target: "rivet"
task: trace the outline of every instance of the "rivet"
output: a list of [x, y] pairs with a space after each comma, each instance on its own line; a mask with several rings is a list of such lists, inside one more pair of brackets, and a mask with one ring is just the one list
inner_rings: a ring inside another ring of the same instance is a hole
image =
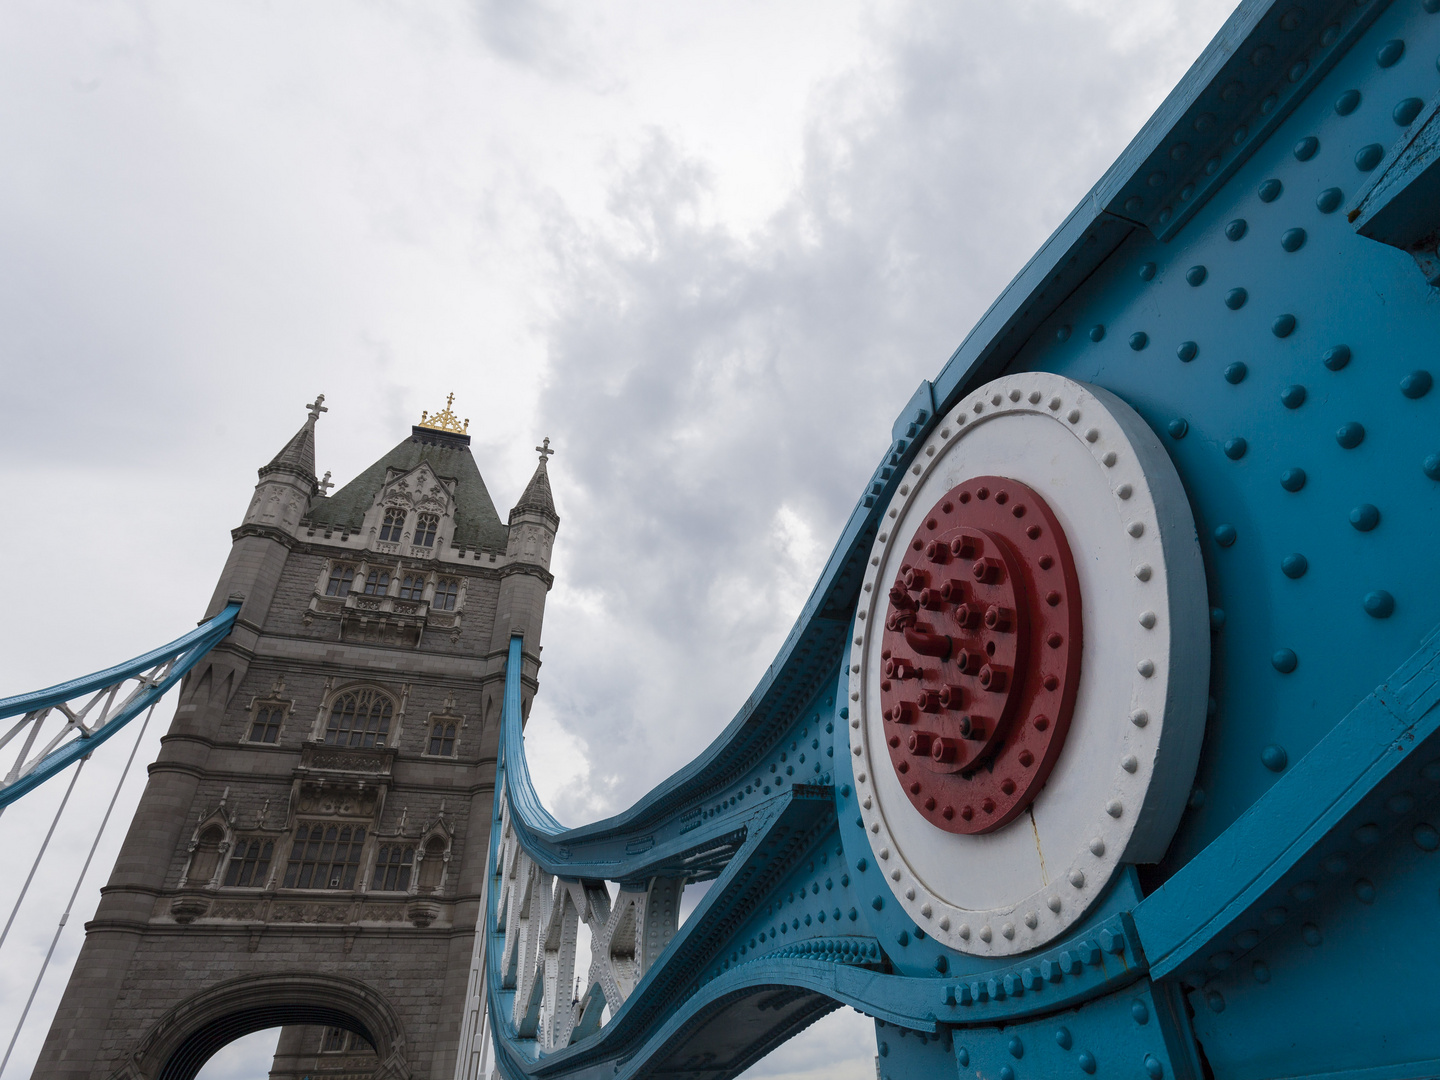
[[1272, 772], [1282, 772], [1288, 763], [1288, 755], [1284, 748], [1275, 743], [1264, 749], [1261, 755], [1262, 764]]
[[1343, 200], [1343, 193], [1340, 188], [1332, 187], [1322, 191], [1316, 198], [1316, 207], [1322, 214], [1329, 214], [1337, 210]]
[[1293, 253], [1303, 247], [1307, 238], [1306, 231], [1302, 228], [1296, 227], [1283, 232], [1281, 239], [1281, 246], [1287, 252]]
[[1403, 127], [1409, 126], [1423, 109], [1424, 103], [1420, 98], [1410, 97], [1399, 101], [1392, 112], [1392, 118], [1397, 125]]
[[1440, 480], [1440, 453], [1435, 453], [1427, 456], [1422, 463], [1422, 469], [1426, 476], [1433, 480]]
[[1244, 306], [1248, 299], [1248, 293], [1243, 287], [1237, 287], [1228, 291], [1224, 299], [1225, 305], [1232, 310], [1237, 310]]
[[1334, 106], [1335, 111], [1338, 115], [1345, 116], [1353, 112], [1361, 100], [1360, 90], [1352, 89], [1344, 92], [1337, 99]]
[[1069, 324], [1064, 324], [1057, 328], [1055, 336], [1057, 342], [1064, 342], [1071, 336], [1072, 328]]
[[1025, 925], [1030, 929], [1035, 929], [1038, 925], [1038, 916], [1034, 911], [1030, 911], [1025, 914], [1024, 919]]
[[1008, 1050], [1011, 1055], [1018, 1060], [1022, 1058], [1024, 1053], [1023, 1044], [1018, 1036], [1012, 1036], [1008, 1043]]
[[1067, 415], [1067, 420], [1073, 424], [1078, 423], [1081, 415], [1080, 411], [1077, 409], [1071, 409]]
[[1354, 883], [1353, 890], [1356, 898], [1367, 905], [1373, 903], [1376, 896], [1375, 885], [1367, 879], [1361, 878]]
[[1392, 594], [1385, 590], [1373, 590], [1364, 596], [1363, 605], [1365, 612], [1374, 618], [1381, 619], [1389, 618], [1393, 613], [1395, 608], [1395, 600]]
[[1106, 329], [1103, 324], [1095, 324], [1088, 333], [1091, 341], [1097, 343], [1101, 341], [1105, 337]]
[[1392, 39], [1379, 47], [1376, 54], [1377, 65], [1383, 68], [1391, 67], [1401, 59], [1405, 50], [1405, 44], [1403, 40], [1397, 39]]
[[1008, 397], [1013, 402], [1018, 402], [1023, 394], [1019, 388], [1012, 388], [1009, 392]]
[[1103, 839], [1097, 837], [1090, 840], [1089, 848], [1096, 857], [1103, 856], [1105, 849], [1105, 845]]
[[1338, 371], [1347, 366], [1352, 357], [1351, 349], [1346, 345], [1341, 344], [1333, 347], [1325, 352], [1322, 357], [1323, 364], [1331, 371]]
[[1069, 875], [1069, 881], [1072, 886], [1077, 889], [1083, 888], [1085, 883], [1085, 877], [1083, 871], [1074, 868]]
[[1285, 908], [1276, 906], [1268, 909], [1262, 913], [1262, 919], [1269, 925], [1273, 927], [1282, 925], [1285, 921], [1287, 916], [1287, 912]]
[[1273, 653], [1271, 659], [1272, 666], [1280, 673], [1287, 674], [1293, 672], [1298, 664], [1298, 657], [1292, 649], [1282, 648]]
[[1207, 1004], [1212, 1011], [1218, 1014], [1224, 1012], [1226, 1005], [1225, 1000], [1219, 991], [1213, 990], [1206, 993], [1206, 1000]]
[[1296, 318], [1293, 314], [1285, 313], [1275, 318], [1272, 322], [1272, 333], [1279, 338], [1286, 338], [1294, 332], [1297, 322]]
[[1013, 940], [1015, 933], [1015, 928], [1013, 924], [1007, 922], [1002, 927], [1001, 934], [1008, 940]]
[[1136, 568], [1135, 573], [1136, 578], [1143, 582], [1149, 581], [1152, 575], [1151, 567], [1147, 564], [1142, 564]]
[[1148, 723], [1148, 713], [1144, 710], [1134, 710], [1129, 718], [1134, 726], [1144, 728]]
[[1121, 767], [1127, 772], [1133, 774], [1138, 770], [1139, 760], [1134, 754], [1130, 754], [1121, 759]]
[[1141, 626], [1146, 629], [1152, 629], [1156, 623], [1156, 616], [1154, 612], [1148, 610], [1141, 613], [1138, 620]]
[[1384, 148], [1378, 143], [1371, 143], [1361, 148], [1354, 156], [1354, 161], [1356, 168], [1363, 172], [1368, 172], [1374, 169], [1384, 156]]
[[1269, 203], [1279, 197], [1283, 190], [1283, 186], [1280, 180], [1272, 178], [1266, 180], [1259, 185], [1258, 196], [1262, 202]]
[[1412, 833], [1412, 838], [1417, 847], [1428, 852], [1432, 852], [1440, 848], [1440, 834], [1432, 825], [1422, 822], [1415, 827]]
[[1221, 608], [1213, 606], [1210, 610], [1210, 623], [1212, 631], [1220, 631], [1224, 627], [1226, 619], [1226, 612]]
[[1196, 264], [1188, 269], [1185, 276], [1187, 283], [1193, 287], [1197, 287], [1205, 282], [1208, 275], [1208, 269], [1203, 265]]
[[1087, 442], [1093, 443], [1097, 441], [1100, 436], [1099, 430], [1095, 428], [1091, 428], [1086, 431], [1084, 436]]
[[1232, 460], [1238, 460], [1242, 458], [1247, 451], [1248, 447], [1247, 441], [1242, 437], [1236, 436], [1226, 441], [1223, 448], [1225, 455]]
[[942, 916], [938, 924], [943, 931], [949, 931], [951, 924], [950, 920], [948, 916]]
[[1041, 398], [1041, 393], [1037, 390], [1033, 390], [1028, 396], [1027, 400], [1032, 404], [1038, 404]]
[[1244, 951], [1248, 951], [1254, 948], [1258, 945], [1260, 938], [1259, 933], [1252, 929], [1247, 929], [1236, 935], [1233, 939], [1237, 949]]
[[1282, 558], [1281, 565], [1282, 573], [1293, 580], [1304, 576], [1308, 570], [1308, 561], [1302, 553], [1292, 553]]
[[1217, 971], [1226, 971], [1234, 960], [1233, 954], [1227, 950], [1222, 950], [1208, 957], [1208, 961], [1209, 966]]
[[1048, 908], [1055, 913], [1059, 913], [1062, 907], [1062, 903], [1058, 895], [1051, 895], [1046, 902]]
[[1353, 449], [1359, 446], [1365, 437], [1365, 430], [1362, 424], [1354, 420], [1341, 425], [1337, 430], [1335, 437], [1338, 444], [1344, 449]]
[[1082, 1070], [1088, 1074], [1093, 1074], [1096, 1070], [1096, 1061], [1093, 1055], [1088, 1051], [1081, 1051], [1077, 1056], [1077, 1063]]
[[1248, 225], [1244, 218], [1237, 218], [1229, 222], [1225, 227], [1225, 236], [1233, 242], [1238, 241], [1244, 237], [1248, 230]]
[[1001, 394], [997, 393], [992, 396], [991, 404], [998, 407], [1002, 404], [1003, 399]]
[[1113, 467], [1117, 460], [1117, 455], [1112, 451], [1107, 451], [1101, 458], [1102, 463], [1107, 467]]
[[1164, 1069], [1162, 1064], [1158, 1058], [1153, 1054], [1146, 1054], [1143, 1062], [1146, 1073], [1150, 1080], [1161, 1080], [1164, 1076]]
[[1291, 384], [1281, 391], [1281, 403], [1290, 409], [1295, 409], [1301, 406], [1306, 399], [1307, 393], [1305, 387], [1299, 384]]
[[1353, 830], [1352, 835], [1356, 841], [1368, 846], [1378, 842], [1380, 835], [1380, 829], [1375, 823], [1371, 822], [1362, 825]]
[[1152, 280], [1156, 272], [1156, 264], [1152, 262], [1148, 262], [1141, 265], [1138, 272], [1140, 279], [1146, 281]]
[[1353, 508], [1349, 514], [1349, 521], [1356, 530], [1364, 532], [1372, 531], [1379, 523], [1381, 515], [1377, 507], [1368, 503], [1362, 503]]
[[1134, 538], [1138, 538], [1144, 534], [1144, 524], [1139, 521], [1132, 521], [1127, 528], [1127, 533]]
[[1111, 800], [1106, 806], [1106, 811], [1109, 816], [1117, 819], [1123, 815], [1123, 804], [1118, 800]]
[[1122, 483], [1116, 490], [1116, 494], [1120, 499], [1125, 500], [1129, 499], [1133, 493], [1133, 489], [1131, 485], [1127, 483]]
[[1143, 677], [1148, 678], [1152, 677], [1155, 671], [1155, 666], [1152, 660], [1146, 659], [1141, 661], [1137, 665], [1137, 671]]
[[987, 925], [983, 925], [978, 935], [983, 942], [990, 942], [992, 939], [992, 933], [991, 928]]
[[1237, 385], [1245, 379], [1248, 372], [1247, 365], [1243, 362], [1237, 361], [1229, 365], [1224, 369], [1223, 374], [1224, 379], [1233, 385]]
[[1059, 409], [1062, 403], [1061, 399], [1057, 396], [1053, 396], [1047, 404], [1050, 410], [1055, 411]]
[[[907, 888], [905, 895], [907, 900], [913, 901], [915, 898], [915, 891], [912, 886], [911, 888]], [[898, 877], [898, 870], [892, 873]]]
[[1193, 360], [1198, 353], [1198, 346], [1196, 342], [1192, 341], [1185, 341], [1180, 344], [1177, 349], [1177, 357], [1183, 362], [1189, 362]]
[[1001, 1067], [999, 1071], [999, 1080], [1015, 1080], [1015, 1073], [1013, 1068], [1007, 1064]]
[[1132, 215], [1138, 214], [1142, 210], [1144, 205], [1143, 201], [1139, 195], [1131, 195], [1122, 206], [1125, 212]]
[[1268, 966], [1262, 961], [1256, 960], [1252, 966], [1252, 975], [1258, 983], [1264, 984], [1269, 982], [1271, 976]]
[[1290, 890], [1292, 896], [1298, 901], [1302, 903], [1307, 903], [1314, 900], [1317, 894], [1317, 887], [1313, 881], [1306, 880], [1299, 883]]
[[957, 1061], [961, 1067], [968, 1067], [970, 1059], [967, 1049], [962, 1047], [956, 1050]]
[[1298, 492], [1304, 488], [1307, 478], [1305, 471], [1299, 468], [1292, 468], [1284, 471], [1281, 476], [1280, 481], [1282, 488], [1292, 493]]
[[1189, 428], [1188, 422], [1183, 418], [1176, 418], [1169, 422], [1167, 429], [1171, 437], [1176, 440], [1183, 439], [1188, 432]]
[[1318, 927], [1312, 923], [1307, 923], [1302, 926], [1302, 938], [1306, 944], [1312, 947], [1318, 947], [1322, 942], [1322, 936]]
[[1057, 1044], [1062, 1050], [1069, 1050], [1073, 1044], [1073, 1040], [1071, 1034], [1067, 1028], [1062, 1026], [1056, 1030], [1054, 1037]]
[[1405, 397], [1413, 400], [1424, 397], [1431, 389], [1433, 385], [1433, 379], [1429, 371], [1422, 369], [1418, 369], [1409, 373], [1401, 380], [1400, 387], [1402, 393]]
[[1294, 145], [1292, 152], [1296, 159], [1300, 161], [1307, 161], [1314, 157], [1320, 146], [1318, 138], [1312, 135], [1303, 138]]
[[1220, 524], [1213, 531], [1213, 535], [1217, 544], [1222, 547], [1228, 548], [1236, 542], [1237, 536], [1237, 532], [1234, 526], [1229, 524]]
[[1142, 351], [1149, 343], [1148, 335], [1142, 331], [1137, 331], [1130, 336], [1129, 341], [1130, 348], [1135, 351]]

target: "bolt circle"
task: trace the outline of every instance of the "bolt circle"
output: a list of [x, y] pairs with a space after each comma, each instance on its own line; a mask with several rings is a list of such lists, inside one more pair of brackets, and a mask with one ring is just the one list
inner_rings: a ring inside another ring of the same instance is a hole
[[1063, 746], [1078, 689], [1082, 641], [1078, 574], [1061, 525], [1043, 499], [1025, 484], [999, 475], [971, 478], [947, 492], [923, 518], [890, 591], [881, 655], [886, 677], [879, 687], [890, 758], [910, 802], [928, 822], [947, 832], [972, 835], [994, 831], [1020, 815], [1042, 788]]

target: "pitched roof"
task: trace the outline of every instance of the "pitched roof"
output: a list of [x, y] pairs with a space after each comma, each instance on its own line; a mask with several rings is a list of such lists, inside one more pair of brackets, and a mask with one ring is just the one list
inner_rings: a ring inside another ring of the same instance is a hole
[[521, 511], [536, 511], [558, 521], [547, 471], [545, 460], [543, 456], [529, 483], [515, 506], [510, 513], [511, 520]]
[[466, 547], [504, 551], [509, 531], [500, 519], [469, 448], [469, 438], [414, 427], [412, 435], [332, 495], [315, 497], [307, 519], [317, 524], [357, 530], [362, 526], [365, 515], [384, 486], [390, 469], [406, 474], [424, 462], [429, 464], [438, 477], [455, 481], [455, 542]]
[[316, 483], [315, 464], [315, 416], [312, 415], [269, 463], [257, 472], [261, 478], [274, 471], [285, 470], [297, 473], [309, 479], [312, 484]]

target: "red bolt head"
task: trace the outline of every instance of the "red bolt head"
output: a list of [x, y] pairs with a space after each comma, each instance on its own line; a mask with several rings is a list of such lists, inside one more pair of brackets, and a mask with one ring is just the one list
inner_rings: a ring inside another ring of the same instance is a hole
[[964, 691], [962, 687], [948, 684], [941, 688], [939, 695], [940, 704], [946, 709], [957, 710], [963, 707], [964, 697]]
[[933, 738], [933, 733], [918, 730], [910, 733], [907, 740], [907, 748], [911, 754], [922, 756], [930, 755]]
[[966, 714], [959, 719], [959, 727], [962, 738], [974, 740], [984, 740], [988, 734], [990, 726], [986, 719], [972, 714]]
[[1003, 577], [1003, 563], [998, 559], [987, 557], [983, 557], [975, 560], [972, 565], [971, 572], [976, 581], [988, 584], [998, 583]]
[[924, 570], [914, 567], [906, 567], [901, 572], [901, 576], [907, 591], [917, 591], [929, 584], [929, 574]]
[[986, 610], [984, 620], [986, 627], [997, 632], [1008, 632], [1014, 627], [1014, 612], [1010, 609], [995, 605], [991, 605]]
[[918, 710], [913, 702], [903, 701], [895, 704], [887, 714], [885, 718], [893, 723], [902, 724], [912, 724], [918, 719]]
[[987, 664], [980, 669], [979, 680], [983, 688], [989, 692], [998, 693], [1004, 691], [1008, 681], [1008, 671], [1002, 666]]
[[882, 671], [885, 677], [902, 680], [920, 677], [921, 673], [917, 666], [912, 661], [902, 657], [892, 657], [884, 662]]
[[930, 610], [940, 610], [944, 608], [945, 602], [942, 589], [938, 589], [927, 587], [920, 592], [919, 600], [920, 606]]
[[985, 665], [985, 655], [977, 650], [961, 648], [956, 655], [956, 661], [960, 671], [967, 675], [977, 675]]
[[983, 539], [971, 534], [963, 534], [958, 538], [951, 541], [950, 546], [951, 553], [957, 558], [966, 559], [975, 559], [983, 549]]
[[920, 696], [919, 705], [924, 712], [931, 713], [939, 712], [942, 708], [939, 692], [934, 690], [922, 690]]
[[906, 627], [915, 623], [916, 615], [914, 611], [891, 609], [886, 618], [886, 628], [893, 631], [903, 631]]
[[929, 748], [930, 757], [937, 763], [948, 763], [956, 760], [959, 755], [959, 748], [955, 741], [944, 737], [933, 739]]
[[983, 618], [983, 612], [979, 607], [968, 603], [962, 603], [954, 610], [953, 617], [963, 628], [974, 630], [979, 627]]
[[952, 578], [945, 581], [940, 587], [940, 595], [946, 602], [959, 603], [964, 600], [964, 581]]
[[926, 558], [933, 563], [944, 563], [948, 561], [951, 553], [948, 545], [938, 541], [931, 541], [926, 545], [925, 552]]

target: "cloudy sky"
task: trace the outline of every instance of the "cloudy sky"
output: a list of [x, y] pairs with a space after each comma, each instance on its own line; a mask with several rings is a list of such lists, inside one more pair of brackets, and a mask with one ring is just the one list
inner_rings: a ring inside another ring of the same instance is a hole
[[[30, 690], [113, 663], [178, 635], [201, 615], [256, 475], [324, 392], [318, 466], [344, 483], [453, 392], [502, 517], [528, 480], [538, 439], [553, 438], [552, 478], [562, 522], [545, 633], [545, 669], [528, 739], [533, 771], [557, 816], [574, 825], [620, 810], [694, 756], [735, 713], [782, 641], [916, 382], [935, 373], [986, 307], [1128, 141], [1230, 13], [1230, 0], [1032, 0], [548, 3], [440, 0], [429, 4], [13, 0], [0, 7], [0, 453], [8, 616], [0, 625], [0, 695]], [[131, 741], [126, 734], [90, 764], [0, 959], [0, 1039], [7, 1043]], [[6, 1074], [28, 1074], [144, 779], [136, 764]], [[873, 1076], [869, 1023], [847, 1010], [770, 1057], [751, 1076]], [[64, 789], [61, 779], [0, 818], [0, 841], [10, 867], [27, 867]], [[263, 1076], [274, 1036], [231, 1046], [207, 1077]], [[0, 876], [0, 918], [8, 917], [21, 874]], [[170, 712], [162, 708], [139, 750], [151, 760]]]

